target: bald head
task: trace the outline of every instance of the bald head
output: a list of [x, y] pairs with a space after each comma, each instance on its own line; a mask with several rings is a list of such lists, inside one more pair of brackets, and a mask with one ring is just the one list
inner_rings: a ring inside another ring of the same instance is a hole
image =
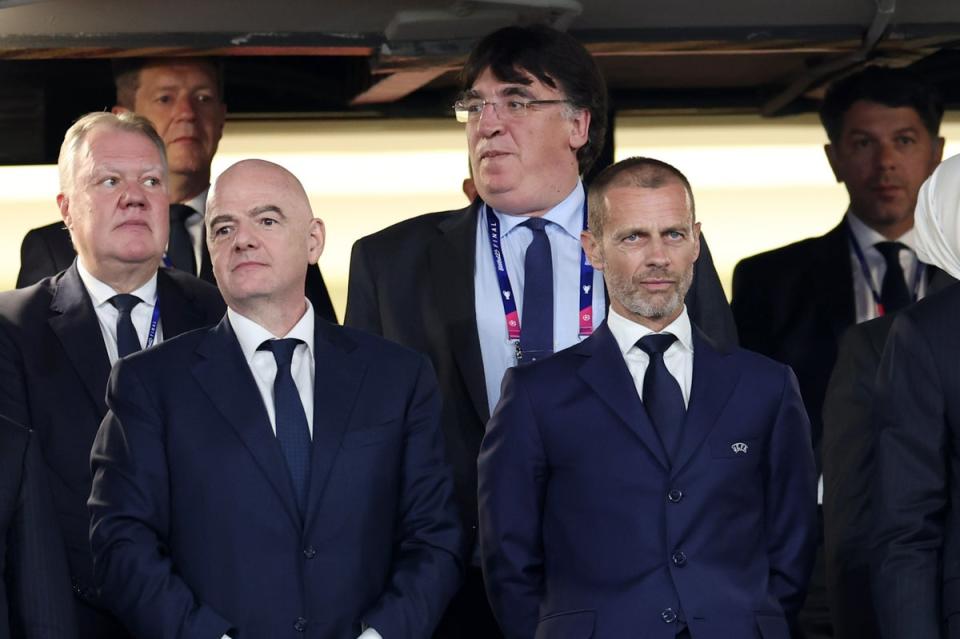
[[[308, 264], [316, 262], [322, 251], [324, 239], [324, 224], [314, 216], [306, 193], [300, 181], [282, 166], [263, 160], [251, 159], [235, 163], [216, 179], [210, 191], [206, 212], [207, 240], [218, 285], [227, 304], [236, 311], [272, 330], [271, 323], [282, 329], [292, 316], [291, 326], [298, 320], [304, 309], [304, 283]], [[284, 317], [280, 320], [274, 318], [278, 314]]]

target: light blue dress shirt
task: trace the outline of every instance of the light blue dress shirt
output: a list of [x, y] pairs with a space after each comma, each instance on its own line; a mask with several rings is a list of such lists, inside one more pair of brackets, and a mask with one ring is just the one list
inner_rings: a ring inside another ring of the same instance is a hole
[[[551, 222], [545, 228], [551, 247], [554, 282], [554, 352], [573, 345], [579, 341], [579, 324], [581, 244], [579, 235], [583, 229], [583, 210], [586, 192], [579, 181], [573, 191], [542, 217]], [[489, 407], [491, 414], [500, 397], [500, 385], [505, 371], [516, 364], [516, 347], [509, 340], [496, 270], [493, 263], [484, 207], [480, 210], [476, 235], [475, 296], [476, 317]], [[529, 218], [525, 216], [507, 214], [493, 210], [499, 221], [503, 255], [520, 317], [521, 331], [523, 326], [522, 303], [524, 287], [524, 262], [526, 250], [533, 238], [533, 231], [521, 224]], [[593, 324], [595, 329], [604, 320], [606, 309], [602, 272], [593, 271]]]

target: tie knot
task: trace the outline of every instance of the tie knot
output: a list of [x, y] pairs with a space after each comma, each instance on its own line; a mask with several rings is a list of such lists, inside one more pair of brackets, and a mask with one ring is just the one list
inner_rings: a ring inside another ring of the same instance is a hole
[[640, 339], [637, 343], [637, 347], [647, 353], [651, 358], [655, 355], [662, 355], [677, 339], [675, 335], [668, 333], [662, 333], [658, 334], [650, 334]]
[[531, 217], [522, 224], [529, 228], [534, 232], [543, 232], [546, 226], [550, 222], [540, 217]]
[[899, 262], [899, 255], [902, 250], [908, 248], [903, 243], [890, 241], [883, 241], [875, 244], [874, 247], [884, 258], [888, 264], [892, 262]]
[[188, 205], [178, 204], [172, 204], [170, 207], [170, 217], [172, 221], [183, 223], [191, 216], [198, 212]]
[[264, 341], [258, 348], [258, 350], [268, 351], [272, 352], [279, 368], [289, 366], [296, 346], [304, 342], [295, 338], [285, 338], [283, 339], [272, 339]]
[[109, 302], [122, 314], [129, 314], [136, 305], [142, 302], [140, 298], [131, 294], [118, 294], [109, 299]]

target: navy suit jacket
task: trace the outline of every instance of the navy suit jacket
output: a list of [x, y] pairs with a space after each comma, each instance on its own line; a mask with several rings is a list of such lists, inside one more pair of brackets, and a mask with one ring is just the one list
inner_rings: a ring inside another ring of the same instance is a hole
[[366, 623], [387, 639], [427, 638], [461, 580], [463, 544], [438, 422], [439, 398], [433, 371], [424, 357], [378, 338], [316, 320], [315, 404], [309, 506], [301, 520], [284, 459], [252, 374], [226, 317], [216, 328], [193, 332], [121, 361], [114, 369], [108, 391], [109, 413], [101, 426], [92, 454], [91, 535], [98, 583], [116, 613], [139, 639], [214, 639], [231, 629], [236, 638], [292, 637], [354, 639]]
[[30, 431], [0, 416], [0, 636], [15, 639], [71, 639], [76, 636], [75, 620], [70, 592], [63, 542], [56, 528], [56, 521], [37, 444]]
[[[44, 459], [60, 529], [64, 534], [74, 591], [85, 603], [103, 609], [92, 585], [92, 559], [89, 543], [89, 514], [85, 506], [90, 490], [89, 452], [106, 410], [105, 397], [110, 365], [99, 323], [75, 264], [63, 272], [24, 289], [0, 293], [0, 413], [33, 429]], [[163, 334], [168, 339], [180, 333], [216, 323], [226, 308], [215, 287], [177, 270], [163, 268], [158, 270], [157, 283]], [[109, 620], [80, 618], [80, 636], [101, 639], [123, 635], [121, 629], [107, 630], [102, 624]], [[80, 613], [96, 615], [85, 608]]]
[[605, 323], [592, 337], [543, 361], [509, 370], [503, 384], [503, 396], [489, 424], [479, 458], [480, 539], [487, 589], [492, 606], [509, 639], [638, 637], [672, 639], [678, 630], [673, 617], [683, 615], [694, 637], [789, 639], [788, 621], [800, 608], [812, 565], [815, 539], [816, 477], [807, 419], [792, 372], [787, 367], [745, 350], [718, 351], [695, 329], [692, 388], [680, 446], [671, 464], [649, 420], [616, 341]]

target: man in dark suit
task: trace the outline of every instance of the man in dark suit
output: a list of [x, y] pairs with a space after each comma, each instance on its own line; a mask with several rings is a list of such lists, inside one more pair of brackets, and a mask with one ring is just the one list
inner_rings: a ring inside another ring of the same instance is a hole
[[[840, 337], [849, 326], [902, 307], [927, 293], [933, 269], [920, 264], [914, 252], [913, 213], [920, 185], [934, 169], [942, 156], [943, 140], [938, 135], [944, 105], [934, 89], [903, 69], [870, 68], [831, 85], [820, 110], [829, 141], [825, 152], [838, 181], [845, 185], [851, 202], [842, 223], [822, 237], [809, 239], [742, 260], [734, 270], [732, 306], [742, 345], [790, 365], [796, 373], [812, 426], [813, 442], [819, 461], [823, 429], [822, 408]], [[832, 637], [831, 623], [825, 590], [821, 555], [818, 560], [802, 622], [807, 637]]]
[[881, 636], [885, 639], [935, 639], [960, 637], [960, 544], [960, 510], [957, 506], [958, 484], [956, 469], [960, 463], [956, 446], [960, 433], [960, 335], [956, 325], [960, 312], [960, 285], [955, 285], [898, 313], [887, 340], [877, 378], [875, 420], [877, 428], [873, 507], [874, 524], [870, 538], [876, 554], [872, 588]]
[[187, 335], [124, 361], [114, 369], [108, 393], [109, 409], [91, 455], [94, 479], [90, 502], [97, 580], [116, 613], [139, 638], [304, 636], [317, 638], [418, 639], [428, 637], [462, 578], [462, 537], [439, 425], [439, 395], [432, 369], [425, 357], [376, 337], [317, 319], [300, 286], [307, 266], [319, 257], [324, 241], [323, 223], [314, 217], [300, 182], [281, 166], [250, 159], [232, 166], [214, 183], [206, 222], [212, 261], [229, 312], [219, 326]]
[[[477, 503], [476, 460], [485, 425], [498, 398], [503, 371], [516, 364], [518, 353], [527, 361], [578, 342], [601, 324], [607, 303], [601, 274], [593, 271], [581, 253], [579, 235], [585, 224], [585, 193], [580, 178], [600, 154], [607, 123], [606, 88], [591, 55], [570, 36], [545, 27], [507, 27], [484, 38], [473, 51], [462, 72], [463, 93], [455, 108], [465, 125], [472, 177], [480, 197], [466, 209], [429, 214], [400, 223], [357, 242], [352, 253], [346, 323], [384, 336], [428, 355], [437, 370], [444, 400], [442, 421], [448, 456], [453, 464], [458, 501], [474, 560], [465, 582], [439, 629], [437, 637], [497, 637], [498, 629], [485, 598], [476, 549]], [[691, 292], [691, 308], [709, 324], [708, 331], [719, 341], [735, 342], [732, 318], [712, 263], [704, 249]], [[539, 230], [531, 227], [536, 218], [547, 222]], [[536, 237], [535, 259], [526, 259]], [[539, 282], [527, 287], [528, 276]]]
[[71, 639], [77, 635], [62, 537], [58, 534], [45, 473], [35, 439], [30, 431], [0, 416], [0, 636], [16, 639]]
[[[169, 167], [170, 233], [166, 256], [167, 264], [215, 284], [203, 233], [203, 217], [211, 174], [211, 164], [223, 132], [226, 110], [223, 98], [223, 70], [219, 60], [204, 58], [119, 59], [114, 66], [117, 105], [113, 109], [114, 113], [133, 111], [149, 120], [165, 142]], [[16, 286], [21, 288], [68, 268], [75, 256], [75, 250], [61, 221], [28, 231], [21, 246], [21, 267]], [[318, 266], [313, 265], [308, 269], [305, 285], [306, 294], [322, 317], [336, 322], [335, 312]]]
[[691, 322], [683, 302], [700, 246], [690, 183], [673, 166], [646, 158], [631, 158], [606, 169], [596, 179], [589, 194], [590, 223], [582, 242], [592, 264], [603, 273], [612, 301], [607, 321], [591, 338], [543, 361], [506, 371], [501, 401], [491, 419], [479, 456], [480, 537], [487, 593], [507, 638], [552, 637], [754, 637], [790, 639], [789, 623], [802, 602], [814, 552], [816, 476], [807, 420], [792, 371], [787, 367], [742, 349], [717, 349]]
[[215, 323], [224, 311], [223, 303], [214, 287], [178, 270], [159, 268], [168, 232], [168, 205], [163, 142], [145, 119], [129, 114], [94, 113], [82, 118], [68, 130], [61, 150], [59, 166], [62, 193], [56, 199], [79, 256], [67, 270], [24, 289], [0, 293], [0, 413], [33, 429], [48, 472], [54, 505], [67, 550], [81, 638], [104, 639], [126, 636], [94, 589], [86, 501], [90, 491], [89, 451], [106, 409], [104, 400], [110, 367], [120, 356], [186, 331]]

